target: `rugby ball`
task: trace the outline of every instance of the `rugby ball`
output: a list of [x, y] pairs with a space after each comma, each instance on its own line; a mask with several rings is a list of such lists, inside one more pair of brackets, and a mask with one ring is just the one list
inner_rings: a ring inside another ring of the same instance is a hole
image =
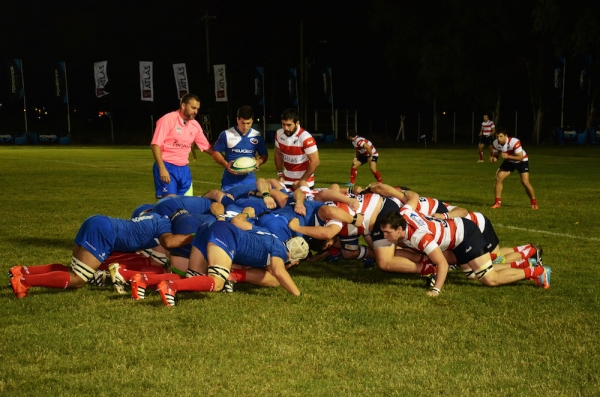
[[231, 167], [231, 168], [239, 173], [249, 173], [254, 171], [256, 166], [256, 162], [255, 158], [251, 157], [238, 157], [233, 163]]

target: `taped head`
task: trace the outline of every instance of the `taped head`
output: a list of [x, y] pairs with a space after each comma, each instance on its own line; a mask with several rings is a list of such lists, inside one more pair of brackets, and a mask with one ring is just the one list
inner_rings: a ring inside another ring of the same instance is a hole
[[294, 261], [295, 260], [299, 260], [304, 259], [308, 256], [309, 250], [309, 246], [305, 239], [301, 237], [294, 237], [286, 241], [286, 247], [290, 254], [290, 260]]

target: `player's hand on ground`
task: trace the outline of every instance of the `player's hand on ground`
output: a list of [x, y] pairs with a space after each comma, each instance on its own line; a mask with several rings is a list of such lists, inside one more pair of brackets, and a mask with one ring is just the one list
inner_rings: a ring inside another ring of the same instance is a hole
[[494, 156], [491, 156], [489, 160], [491, 163], [498, 161], [496, 160], [498, 159]]

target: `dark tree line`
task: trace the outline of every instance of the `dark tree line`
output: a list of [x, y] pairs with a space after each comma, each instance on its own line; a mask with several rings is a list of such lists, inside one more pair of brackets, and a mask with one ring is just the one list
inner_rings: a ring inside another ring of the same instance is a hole
[[[533, 120], [532, 141], [539, 141], [541, 131], [552, 129], [554, 122], [549, 115], [556, 103], [556, 89], [553, 84], [557, 56], [563, 56], [568, 61], [585, 55], [593, 59], [590, 76], [598, 69], [598, 61], [600, 8], [597, 3], [579, 0], [511, 0], [495, 1], [455, 0], [419, 2], [410, 5], [388, 0], [374, 0], [370, 24], [375, 36], [384, 42], [382, 57], [394, 80], [405, 87], [410, 87], [410, 95], [430, 103], [435, 111], [439, 103], [459, 100], [466, 106], [495, 111], [496, 124], [502, 120], [503, 100], [511, 92], [526, 92]], [[587, 119], [584, 123], [589, 127], [596, 123], [596, 88], [590, 77]]]

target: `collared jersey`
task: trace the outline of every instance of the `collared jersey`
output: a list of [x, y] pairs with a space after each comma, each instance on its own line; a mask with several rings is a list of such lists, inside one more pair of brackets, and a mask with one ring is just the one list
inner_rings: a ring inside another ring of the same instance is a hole
[[[216, 151], [225, 153], [225, 159], [228, 163], [242, 157], [251, 157], [262, 156], [268, 154], [265, 142], [260, 132], [252, 128], [243, 136], [236, 127], [231, 127], [220, 134], [214, 145]], [[222, 176], [222, 187], [229, 187], [250, 181], [255, 181], [254, 172], [242, 175], [235, 175], [224, 169]]]
[[[283, 172], [286, 180], [292, 182], [300, 179], [308, 168], [310, 162], [307, 155], [318, 151], [315, 139], [309, 132], [300, 127], [297, 131], [289, 137], [285, 134], [283, 129], [279, 129], [276, 133], [275, 146], [279, 148], [283, 158], [284, 168]], [[314, 174], [306, 180], [310, 187], [314, 184]]]
[[365, 149], [365, 145], [370, 145], [372, 150], [372, 154], [374, 158], [375, 157], [379, 155], [375, 147], [372, 143], [372, 142], [365, 138], [360, 136], [356, 136], [356, 137], [352, 142], [353, 146], [355, 149], [356, 153], [356, 157], [364, 156], [368, 156], [368, 152], [366, 148]]
[[462, 218], [456, 218], [445, 220], [439, 220], [427, 217], [415, 211], [409, 205], [405, 205], [401, 208], [400, 213], [406, 221], [406, 234], [403, 242], [409, 247], [429, 255], [437, 246], [443, 251], [453, 249], [463, 241], [464, 237], [464, 227]]
[[[522, 147], [519, 139], [512, 137], [507, 137], [507, 141], [504, 145], [500, 145], [497, 139], [492, 143], [494, 154], [499, 153], [508, 153], [509, 156], [520, 153], [523, 153], [523, 157], [522, 161], [528, 161], [528, 156]], [[507, 159], [504, 161], [508, 161], [514, 163], [519, 163], [520, 161], [514, 160], [509, 160]]]
[[488, 136], [492, 133], [492, 129], [495, 128], [495, 125], [493, 121], [491, 120], [486, 121], [482, 122], [482, 133], [484, 136]]
[[178, 166], [186, 166], [189, 162], [189, 155], [194, 141], [199, 149], [203, 151], [209, 149], [210, 145], [204, 134], [200, 124], [195, 120], [189, 120], [184, 124], [178, 110], [167, 114], [162, 117], [157, 121], [156, 126], [151, 144], [160, 146], [162, 161]]

